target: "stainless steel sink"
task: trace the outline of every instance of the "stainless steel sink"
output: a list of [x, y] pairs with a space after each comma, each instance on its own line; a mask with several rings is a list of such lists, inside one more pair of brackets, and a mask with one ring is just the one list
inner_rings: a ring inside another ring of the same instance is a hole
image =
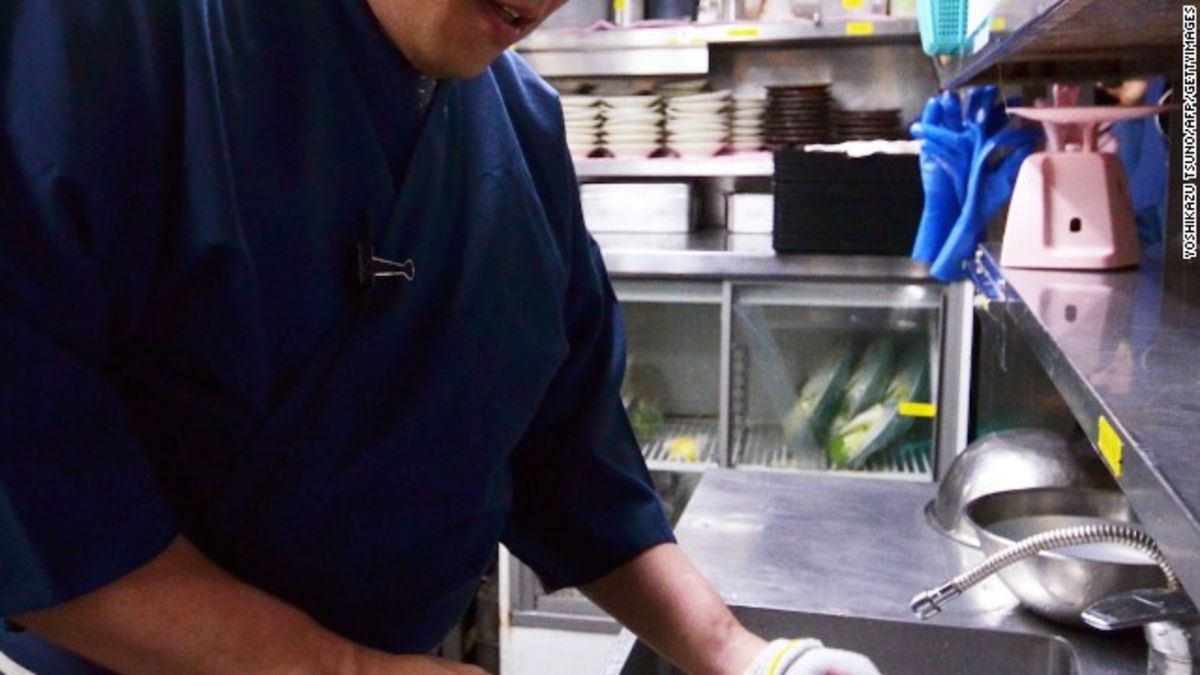
[[[864, 652], [888, 675], [1029, 675], [1065, 673], [1075, 675], [1146, 675], [1148, 648], [1140, 630], [1103, 633], [1053, 624], [1023, 610], [1000, 582], [941, 614], [934, 622], [921, 622], [909, 612], [908, 601], [916, 591], [936, 585], [982, 556], [934, 532], [925, 522], [923, 511], [936, 486], [821, 474], [801, 475], [714, 468], [706, 473], [676, 530], [680, 543], [722, 595], [736, 605], [734, 612], [750, 629], [766, 637], [817, 637], [829, 645]], [[629, 633], [623, 633], [604, 671], [605, 675], [675, 673]]]
[[[861, 652], [870, 656], [886, 675], [961, 675], [970, 674], [1075, 675], [1082, 672], [1071, 646], [1065, 639], [1050, 636], [837, 616], [803, 614], [784, 611], [734, 607], [734, 613], [750, 630], [765, 636], [815, 636], [829, 645]], [[624, 675], [666, 675], [680, 672], [667, 664], [639, 641], [633, 648], [620, 673]]]

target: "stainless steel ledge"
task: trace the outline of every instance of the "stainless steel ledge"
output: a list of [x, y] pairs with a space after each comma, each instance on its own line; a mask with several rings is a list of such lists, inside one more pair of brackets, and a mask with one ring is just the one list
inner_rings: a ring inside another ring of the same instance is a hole
[[701, 250], [666, 250], [659, 248], [641, 248], [640, 243], [654, 237], [634, 235], [623, 236], [609, 235], [600, 240], [606, 265], [612, 278], [652, 278], [795, 280], [902, 282], [907, 283], [936, 283], [928, 275], [927, 267], [903, 257], [879, 256], [779, 255], [769, 249], [770, 236], [765, 237], [766, 250], [754, 249], [744, 251], [712, 250], [714, 239], [723, 239], [718, 235], [696, 235], [679, 243], [705, 248]]
[[579, 179], [608, 178], [694, 178], [717, 177], [772, 177], [774, 172], [774, 161], [771, 153], [761, 152], [709, 158], [679, 159], [664, 158], [656, 159], [575, 159], [575, 169]]
[[920, 38], [916, 19], [897, 19], [881, 15], [832, 19], [819, 24], [808, 21], [776, 22], [747, 22], [700, 24], [684, 24], [662, 27], [636, 27], [599, 31], [569, 28], [536, 31], [516, 47], [523, 53], [634, 49], [659, 48], [681, 48], [719, 44], [723, 45], [822, 42], [834, 41], [909, 40], [915, 42]]
[[709, 71], [709, 53], [707, 47], [701, 46], [594, 49], [587, 51], [572, 50], [527, 52], [523, 55], [530, 65], [543, 77], [634, 76], [703, 75]]

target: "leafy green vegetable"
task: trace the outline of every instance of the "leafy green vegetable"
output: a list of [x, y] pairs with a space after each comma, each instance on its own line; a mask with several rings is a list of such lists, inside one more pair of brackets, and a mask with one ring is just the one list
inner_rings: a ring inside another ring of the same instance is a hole
[[633, 399], [627, 407], [629, 418], [636, 438], [641, 445], [645, 445], [653, 440], [661, 433], [664, 422], [664, 417], [660, 409], [652, 403], [643, 399]]

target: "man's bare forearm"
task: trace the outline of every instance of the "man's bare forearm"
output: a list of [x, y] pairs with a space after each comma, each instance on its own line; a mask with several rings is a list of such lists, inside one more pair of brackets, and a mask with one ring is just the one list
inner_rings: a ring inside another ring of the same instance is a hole
[[322, 628], [303, 612], [227, 574], [184, 539], [178, 539], [159, 556], [119, 580], [69, 602], [48, 609], [9, 618], [47, 640], [75, 652], [104, 667], [126, 675], [170, 673], [184, 675], [247, 673], [266, 675], [317, 675], [482, 674], [476, 669], [422, 656], [395, 656], [361, 647]]
[[675, 544], [665, 544], [649, 549], [608, 575], [582, 588], [583, 592], [666, 658], [693, 675], [739, 675], [765, 646], [765, 642], [741, 626], [712, 587], [682, 551]]
[[324, 630], [300, 611], [232, 577], [202, 555], [193, 545], [179, 538], [161, 554], [126, 577], [62, 605], [11, 619], [46, 639], [120, 673], [210, 673], [227, 672], [298, 673], [336, 673], [350, 657], [350, 644]]

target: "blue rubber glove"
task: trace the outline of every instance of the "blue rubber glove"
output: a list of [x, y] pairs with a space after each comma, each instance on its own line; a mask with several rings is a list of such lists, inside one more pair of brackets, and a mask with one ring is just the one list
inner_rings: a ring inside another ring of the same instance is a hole
[[925, 129], [944, 129], [961, 139], [961, 143], [950, 142], [943, 144], [923, 143], [919, 159], [924, 195], [923, 212], [912, 252], [913, 259], [930, 264], [934, 260], [947, 238], [962, 208], [972, 151], [968, 138], [961, 135], [962, 119], [957, 96], [947, 93], [931, 99], [926, 105], [920, 122], [914, 124], [911, 131], [914, 138], [925, 140]]
[[1021, 164], [1037, 148], [1042, 133], [1033, 129], [1014, 128], [1005, 130], [982, 144], [972, 161], [966, 196], [961, 213], [936, 259], [929, 270], [934, 278], [946, 282], [964, 278], [966, 271], [963, 263], [971, 258], [984, 235], [987, 224], [1011, 196]]
[[925, 208], [913, 251], [913, 259], [931, 263], [932, 276], [946, 282], [963, 276], [962, 262], [972, 254], [982, 236], [987, 223], [1009, 198], [1021, 163], [1036, 147], [1041, 133], [1031, 130], [1006, 128], [1009, 120], [996, 86], [975, 88], [967, 94], [965, 108], [956, 93], [947, 92], [929, 102], [919, 123], [913, 125], [912, 135], [922, 141], [921, 165], [926, 197]]

